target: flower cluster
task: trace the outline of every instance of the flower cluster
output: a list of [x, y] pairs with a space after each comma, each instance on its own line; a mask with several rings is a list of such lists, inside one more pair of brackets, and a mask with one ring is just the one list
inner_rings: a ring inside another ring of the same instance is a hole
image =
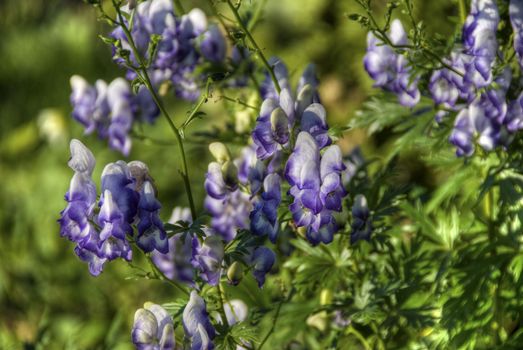
[[204, 204], [207, 211], [211, 214], [212, 218], [211, 227], [215, 233], [220, 235], [227, 242], [231, 241], [236, 235], [237, 230], [248, 228], [248, 219], [251, 206], [248, 194], [244, 193], [239, 187], [239, 178], [245, 181], [246, 176], [239, 176], [238, 168], [245, 168], [241, 160], [232, 160], [230, 153], [226, 146], [220, 143], [213, 143], [208, 147], [216, 160], [209, 164], [204, 185], [207, 193]]
[[[375, 82], [374, 86], [379, 87], [394, 93], [398, 96], [398, 100], [403, 106], [411, 107], [415, 106], [420, 100], [420, 92], [417, 86], [419, 77], [412, 77], [412, 73], [405, 56], [394, 51], [394, 49], [375, 36], [372, 32], [369, 32], [367, 38], [367, 52], [364, 58], [364, 66], [369, 75]], [[405, 30], [399, 20], [395, 20], [391, 23], [389, 36], [391, 44], [398, 48], [404, 47], [409, 44]]]
[[210, 350], [214, 348], [212, 341], [216, 334], [216, 332], [210, 320], [209, 315], [206, 309], [205, 301], [198, 295], [196, 291], [191, 291], [190, 298], [188, 303], [185, 307], [182, 318], [184, 331], [186, 336], [190, 341], [192, 350]]
[[290, 208], [295, 224], [299, 227], [307, 227], [307, 238], [312, 244], [325, 243], [330, 243], [337, 228], [336, 222], [332, 214], [336, 211], [342, 211], [342, 199], [345, 195], [345, 191], [341, 181], [341, 174], [345, 167], [339, 147], [335, 145], [327, 147], [323, 155], [320, 155], [320, 148], [317, 142], [310, 133], [303, 131], [298, 135], [294, 149], [286, 165], [285, 176], [291, 186], [290, 193], [295, 199]]
[[[175, 14], [170, 0], [149, 0], [141, 3], [135, 8], [132, 18], [132, 26], [126, 23], [131, 29], [130, 33], [135, 47], [142, 60], [147, 57], [153, 58], [148, 67], [153, 85], [157, 88], [166, 83], [172, 86], [177, 96], [184, 99], [191, 100], [197, 99], [199, 95], [199, 81], [205, 81], [195, 71], [197, 67], [206, 64], [222, 64], [226, 58], [227, 44], [224, 36], [216, 25], [208, 23], [206, 15], [199, 9], [194, 9], [185, 15], [179, 16]], [[131, 45], [123, 29], [119, 26], [110, 34], [116, 41], [113, 50], [113, 55], [116, 62], [128, 68], [130, 64], [136, 67], [141, 64], [140, 59], [136, 57]], [[125, 50], [130, 55], [127, 59], [119, 55], [119, 49]], [[129, 79], [134, 79], [136, 75], [131, 68], [127, 75]], [[129, 14], [130, 9], [126, 6], [120, 10]], [[153, 37], [161, 38], [153, 44]]]
[[[132, 257], [132, 251], [127, 237], [133, 237], [138, 247], [145, 252], [150, 252], [154, 250], [164, 253], [168, 252], [167, 236], [162, 223], [158, 216], [160, 205], [156, 198], [153, 182], [144, 163], [135, 161], [127, 164], [123, 161], [107, 164], [103, 170], [101, 178], [101, 194], [98, 206], [98, 213], [95, 209], [97, 194], [96, 187], [91, 177], [95, 164], [94, 155], [79, 141], [73, 139], [70, 144], [71, 154], [69, 165], [75, 172], [68, 191], [65, 196], [68, 205], [62, 212], [59, 221], [61, 235], [76, 243], [75, 253], [84, 261], [88, 263], [91, 274], [95, 276], [101, 274], [105, 262], [120, 258], [130, 261]], [[137, 234], [134, 234], [133, 226], [136, 222]]]
[[125, 79], [117, 78], [108, 84], [102, 80], [97, 80], [94, 86], [89, 84], [84, 78], [74, 75], [70, 81], [72, 90], [71, 101], [73, 108], [72, 117], [84, 126], [86, 134], [96, 132], [100, 138], [108, 139], [109, 146], [127, 156], [131, 148], [131, 139], [129, 135], [134, 122], [145, 122], [152, 123], [158, 115], [159, 111], [150, 93], [145, 87], [141, 86], [135, 95], [131, 90], [130, 84]]
[[[521, 108], [522, 94], [513, 100], [507, 97], [512, 78], [512, 70], [507, 66], [502, 69], [497, 69], [496, 64], [504, 60], [503, 54], [499, 48], [497, 37], [500, 20], [499, 10], [495, 0], [472, 0], [469, 13], [463, 26], [460, 45], [454, 47], [449, 57], [442, 60], [443, 67], [433, 71], [428, 85], [430, 94], [439, 109], [435, 118], [439, 122], [452, 111], [458, 112], [449, 141], [454, 145], [458, 156], [472, 156], [478, 144], [484, 151], [490, 151], [499, 146], [506, 146], [512, 141], [515, 132], [523, 128], [523, 112]], [[372, 33], [368, 33], [368, 47], [364, 62], [365, 68], [371, 77], [376, 81], [375, 85], [397, 94], [402, 105], [412, 107], [419, 102], [420, 94], [416, 87], [419, 77], [414, 75], [406, 64], [405, 56], [395, 53], [399, 50], [409, 51], [407, 36], [399, 20], [391, 22], [389, 40], [396, 50], [385, 44]], [[510, 1], [509, 13], [514, 35], [514, 47], [516, 55], [522, 67], [523, 41], [523, 4], [519, 1]]]

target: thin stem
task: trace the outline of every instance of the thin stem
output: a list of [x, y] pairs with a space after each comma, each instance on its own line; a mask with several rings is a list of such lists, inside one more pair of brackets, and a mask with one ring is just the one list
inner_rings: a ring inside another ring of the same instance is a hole
[[[223, 323], [228, 327], [230, 326], [227, 319], [225, 310], [224, 305], [223, 291], [221, 287], [221, 282], [218, 282], [217, 287], [218, 292], [219, 296], [220, 310], [221, 316], [223, 320]], [[231, 305], [231, 310], [233, 310], [232, 307]]]
[[[225, 17], [219, 13], [213, 1], [214, 0], [208, 0], [208, 1], [215, 16], [221, 24], [226, 33], [229, 38], [233, 43], [237, 41], [236, 40], [231, 34], [226, 24], [223, 19]], [[260, 85], [256, 78], [251, 70], [248, 70], [248, 74], [250, 79], [251, 79], [256, 90], [260, 96], [261, 98]], [[246, 59], [247, 58], [243, 50], [239, 50], [240, 56], [241, 54], [242, 59]]]
[[[368, 16], [371, 21], [374, 28], [372, 30], [375, 34], [377, 33], [378, 38], [391, 47], [395, 49], [418, 49], [412, 45], [397, 45], [392, 42], [385, 31], [381, 29], [369, 8], [365, 7]], [[422, 52], [432, 57], [445, 68], [449, 70], [462, 77], [464, 76], [464, 74], [445, 62], [445, 61], [436, 54], [429, 49], [425, 47], [421, 47]]]
[[188, 126], [188, 125], [192, 120], [203, 104], [206, 103], [209, 97], [209, 91], [211, 83], [211, 79], [208, 79], [206, 84], [205, 93], [203, 94], [202, 95], [197, 103], [193, 108], [190, 113], [187, 117], [185, 121], [179, 129], [183, 129]]
[[467, 15], [466, 6], [465, 0], [458, 0], [459, 4], [459, 12], [461, 23], [464, 24], [466, 20]]
[[223, 99], [228, 101], [237, 103], [247, 108], [258, 110], [258, 108], [247, 103], [238, 98], [233, 98], [225, 95], [221, 95], [216, 97], [218, 98], [216, 99]]
[[348, 328], [347, 333], [352, 334], [355, 336], [364, 347], [367, 350], [371, 349], [370, 345], [369, 344], [365, 338], [361, 333], [351, 326], [351, 327]]
[[146, 257], [148, 262], [158, 279], [164, 281], [173, 286], [181, 292], [186, 295], [190, 295], [186, 288], [181, 285], [175, 281], [174, 281], [170, 279], [155, 265], [150, 256], [146, 254]]
[[150, 79], [145, 65], [143, 59], [139, 53], [135, 44], [132, 36], [124, 20], [124, 18], [119, 7], [114, 0], [113, 1], [113, 5], [117, 13], [121, 28], [122, 28], [135, 57], [139, 64], [138, 70], [137, 72], [140, 78], [152, 95], [154, 101], [167, 121], [171, 129], [175, 135], [180, 152], [182, 163], [182, 169], [180, 172], [183, 178], [185, 187], [193, 220], [196, 219], [196, 211], [192, 194], [188, 170], [186, 157], [184, 149], [183, 140], [181, 133], [175, 125], [153, 86]]
[[281, 92], [281, 88], [273, 70], [272, 66], [271, 66], [253, 37], [250, 32], [244, 24], [238, 12], [238, 9], [232, 4], [231, 0], [227, 0], [227, 4], [233, 13], [236, 19], [237, 23], [243, 31], [251, 43], [254, 47], [258, 55], [269, 72], [273, 83], [278, 94]]
[[284, 299], [283, 299], [279, 302], [274, 316], [272, 322], [271, 327], [266, 335], [261, 342], [258, 348], [258, 350], [262, 349], [264, 345], [272, 334], [274, 332], [277, 321], [279, 317], [282, 306], [284, 303], [290, 301], [294, 293], [295, 289], [293, 287], [289, 293], [288, 297]]

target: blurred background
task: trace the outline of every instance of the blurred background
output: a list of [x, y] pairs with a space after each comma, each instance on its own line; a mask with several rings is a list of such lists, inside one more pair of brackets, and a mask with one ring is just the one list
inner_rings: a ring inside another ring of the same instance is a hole
[[[59, 236], [58, 217], [65, 204], [63, 197], [68, 188], [72, 172], [67, 166], [69, 155], [68, 143], [71, 138], [79, 138], [93, 151], [97, 160], [94, 178], [97, 183], [104, 164], [123, 158], [120, 154], [109, 149], [106, 142], [94, 136], [84, 136], [82, 127], [71, 118], [69, 77], [74, 74], [83, 75], [91, 84], [97, 79], [111, 80], [124, 73], [111, 61], [109, 48], [98, 38], [98, 34], [107, 34], [111, 28], [97, 20], [95, 10], [81, 0], [1, 0], [0, 5], [0, 176], [2, 182], [0, 189], [0, 349], [130, 349], [130, 331], [135, 310], [149, 299], [159, 303], [169, 301], [172, 291], [157, 281], [136, 282], [125, 277], [131, 275], [130, 267], [119, 261], [108, 264], [99, 278], [90, 277], [86, 266], [73, 254], [73, 244]], [[321, 83], [320, 92], [327, 111], [330, 125], [345, 126], [367, 97], [372, 94], [371, 83], [362, 66], [367, 34], [357, 23], [349, 21], [345, 15], [360, 10], [354, 0], [265, 0], [265, 10], [254, 34], [267, 56], [278, 55], [286, 62], [295, 82], [308, 62], [315, 62]], [[177, 172], [176, 148], [156, 145], [133, 139], [132, 155], [126, 160], [139, 159], [147, 163], [156, 181], [163, 206], [161, 215], [167, 221], [174, 206], [186, 205], [184, 191]], [[421, 1], [415, 1], [416, 15], [426, 21], [428, 32], [452, 33], [452, 26], [441, 26], [442, 20], [455, 15], [456, 6], [453, 1]], [[197, 201], [201, 207], [204, 176], [208, 162], [207, 145], [190, 145], [189, 150], [190, 170]], [[340, 143], [345, 152], [362, 143], [365, 154], [377, 154], [387, 138], [387, 134], [378, 134], [371, 139], [360, 129], [345, 134]], [[191, 130], [204, 130], [223, 121], [223, 110], [212, 99], [203, 109], [208, 113], [203, 121], [197, 121]], [[156, 126], [148, 127], [146, 133], [162, 139], [172, 138], [163, 120], [159, 118]], [[170, 97], [167, 102], [174, 115], [182, 117], [191, 105]], [[182, 0], [186, 8], [199, 6], [210, 14], [206, 2]], [[386, 0], [372, 1], [378, 14], [385, 9]]]

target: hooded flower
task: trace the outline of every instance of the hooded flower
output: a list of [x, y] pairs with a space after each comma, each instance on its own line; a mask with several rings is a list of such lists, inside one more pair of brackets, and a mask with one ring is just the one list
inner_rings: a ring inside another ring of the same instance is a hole
[[190, 295], [190, 299], [183, 312], [182, 321], [186, 337], [191, 341], [191, 350], [212, 350], [214, 347], [212, 340], [215, 336], [216, 332], [210, 320], [204, 300], [198, 295], [196, 291], [192, 291]]
[[462, 34], [465, 52], [472, 57], [471, 61], [466, 65], [465, 80], [472, 83], [478, 88], [484, 87], [490, 84], [493, 80], [492, 69], [496, 56], [498, 48], [496, 37], [497, 28], [500, 20], [499, 13], [495, 0], [472, 0], [470, 14], [468, 15], [464, 25]]
[[166, 310], [160, 306], [149, 302], [146, 302], [143, 307], [137, 310], [134, 317], [134, 322], [131, 335], [132, 341], [138, 350], [174, 350], [176, 345], [174, 335], [173, 320]]
[[512, 26], [514, 34], [514, 46], [520, 66], [523, 70], [523, 0], [510, 0], [509, 11], [510, 19]]
[[264, 246], [260, 246], [254, 250], [251, 258], [251, 262], [253, 274], [260, 288], [264, 285], [267, 273], [271, 270], [276, 260], [276, 256], [274, 252], [270, 249]]
[[[168, 239], [169, 248], [167, 254], [163, 254], [156, 250], [153, 251], [152, 255], [152, 259], [155, 264], [168, 278], [191, 284], [194, 282], [194, 268], [191, 263], [192, 259], [192, 240], [190, 236], [186, 236], [184, 232], [180, 232]], [[192, 222], [191, 215], [189, 208], [175, 207], [168, 223], [174, 224], [179, 221]]]
[[351, 243], [353, 244], [359, 240], [369, 240], [373, 229], [372, 223], [370, 219], [370, 213], [367, 202], [365, 196], [361, 195], [357, 195], [354, 200], [354, 203], [352, 209], [352, 216], [353, 220], [351, 226]]
[[195, 236], [192, 241], [193, 252], [192, 261], [193, 266], [199, 270], [201, 278], [206, 282], [213, 286], [216, 286], [220, 280], [222, 269], [222, 263], [224, 256], [224, 249], [222, 237], [215, 235], [209, 235], [201, 244]]
[[273, 244], [276, 240], [279, 227], [277, 214], [277, 210], [281, 201], [281, 177], [277, 174], [274, 173], [267, 176], [264, 181], [264, 191], [254, 205], [254, 210], [250, 213], [251, 229], [252, 233], [256, 235], [268, 235]]

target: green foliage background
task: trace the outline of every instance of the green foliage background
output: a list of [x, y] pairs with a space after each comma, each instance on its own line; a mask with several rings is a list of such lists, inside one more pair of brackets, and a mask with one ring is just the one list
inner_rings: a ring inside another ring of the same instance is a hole
[[[109, 30], [105, 24], [97, 21], [94, 10], [80, 0], [3, 0], [0, 4], [0, 201], [0, 349], [130, 349], [130, 331], [134, 311], [148, 300], [163, 303], [173, 300], [173, 290], [157, 281], [125, 279], [134, 272], [123, 262], [111, 262], [100, 277], [94, 279], [72, 252], [73, 245], [59, 237], [57, 219], [65, 204], [63, 197], [72, 174], [67, 166], [69, 138], [82, 138], [98, 159], [94, 179], [99, 179], [103, 164], [121, 157], [94, 136], [84, 137], [80, 126], [70, 118], [69, 77], [78, 73], [92, 82], [99, 78], [109, 80], [123, 73], [111, 62], [109, 49], [96, 36]], [[478, 283], [465, 278], [451, 281], [461, 293], [479, 295], [475, 300], [490, 300], [489, 280], [500, 279], [500, 271], [493, 269], [486, 276], [480, 249], [492, 249], [487, 241], [468, 250], [466, 241], [455, 242], [464, 225], [472, 233], [477, 222], [447, 205], [456, 199], [461, 207], [476, 204], [481, 177], [496, 160], [488, 158], [465, 169], [446, 143], [436, 154], [426, 145], [420, 145], [413, 131], [409, 138], [397, 140], [395, 126], [402, 115], [388, 104], [371, 102], [354, 125], [375, 130], [370, 137], [364, 129], [356, 128], [344, 134], [339, 144], [346, 153], [357, 145], [362, 145], [366, 157], [382, 165], [397, 155], [393, 168], [384, 169], [373, 204], [378, 213], [381, 199], [383, 214], [394, 200], [406, 195], [413, 199], [402, 207], [407, 227], [388, 227], [386, 221], [380, 222], [393, 239], [378, 241], [354, 251], [347, 250], [347, 243], [339, 239], [329, 251], [314, 250], [297, 240], [296, 247], [308, 257], [292, 257], [264, 290], [252, 293], [252, 279], [238, 288], [227, 288], [229, 295], [243, 297], [255, 311], [270, 310], [279, 294], [281, 281], [306, 288], [296, 303], [284, 307], [275, 332], [266, 347], [276, 349], [291, 336], [299, 338], [306, 348], [322, 348], [327, 344], [343, 348], [362, 346], [349, 334], [325, 333], [307, 317], [320, 311], [320, 291], [327, 286], [342, 288], [338, 293], [354, 300], [350, 310], [355, 322], [363, 325], [362, 332], [384, 323], [397, 331], [382, 336], [390, 339], [385, 348], [404, 348], [413, 339], [429, 348], [436, 347], [438, 341], [435, 320], [444, 308], [459, 310], [460, 295], [450, 295], [439, 304], [426, 302], [427, 296], [449, 287], [441, 282], [449, 267], [448, 261], [459, 258], [460, 265], [453, 266], [464, 276], [477, 273]], [[268, 56], [277, 54], [286, 61], [295, 80], [307, 63], [316, 62], [321, 83], [320, 91], [331, 125], [346, 126], [373, 91], [362, 65], [367, 32], [355, 22], [348, 21], [346, 15], [361, 10], [352, 0], [266, 0], [261, 22], [253, 32]], [[135, 140], [130, 159], [140, 159], [148, 164], [159, 188], [163, 218], [167, 220], [173, 207], [186, 204], [183, 188], [176, 171], [176, 149]], [[414, 1], [416, 17], [424, 21], [428, 33], [453, 34], [457, 5], [452, 1], [420, 1]], [[208, 162], [206, 144], [192, 144], [189, 148], [191, 177], [200, 209], [203, 196], [203, 178]], [[226, 111], [212, 99], [204, 108], [208, 115], [194, 125], [197, 130], [208, 130], [210, 125], [222, 125]], [[464, 319], [447, 312], [442, 321], [446, 326], [478, 332], [477, 326], [456, 324]], [[170, 98], [168, 107], [181, 119], [190, 105]], [[510, 251], [503, 263], [521, 273], [523, 259]], [[169, 131], [159, 125], [147, 129], [147, 134], [162, 139], [170, 139]], [[514, 183], [522, 185], [519, 176], [507, 173], [499, 190]], [[259, 334], [266, 334], [271, 325], [272, 317], [265, 317], [259, 325]], [[382, 258], [388, 248], [396, 252], [391, 259], [409, 263], [396, 265]], [[392, 185], [400, 190], [384, 200], [382, 187]], [[386, 1], [374, 1], [377, 17], [384, 13]], [[206, 9], [205, 2], [182, 0], [186, 7], [199, 6]], [[325, 273], [323, 286], [315, 284], [319, 272]], [[367, 190], [371, 184], [355, 184], [355, 191]], [[483, 309], [477, 305], [469, 306], [480, 314]], [[435, 339], [424, 341], [430, 333], [437, 335]], [[409, 186], [411, 192], [401, 191], [402, 185]], [[520, 306], [515, 302], [512, 306], [516, 313]], [[377, 289], [387, 281], [386, 289]], [[423, 115], [430, 122], [432, 115]]]

